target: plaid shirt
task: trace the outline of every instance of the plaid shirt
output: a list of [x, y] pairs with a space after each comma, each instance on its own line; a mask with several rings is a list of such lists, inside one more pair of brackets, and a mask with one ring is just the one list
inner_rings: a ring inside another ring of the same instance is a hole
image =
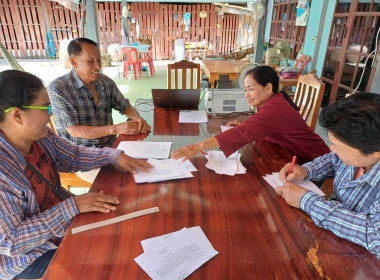
[[373, 166], [370, 171], [358, 178], [353, 180], [357, 168], [345, 164], [340, 160], [338, 156], [331, 152], [312, 161], [303, 165], [308, 171], [308, 179], [320, 180], [334, 177], [334, 195], [337, 200], [327, 200], [308, 190], [302, 197], [300, 201], [300, 208], [309, 214], [316, 224], [321, 227], [331, 231], [336, 235], [366, 248], [380, 260], [380, 161]]
[[[12, 279], [24, 270], [39, 257], [49, 250], [56, 249], [63, 237], [72, 219], [78, 212], [73, 198], [68, 199], [41, 213], [36, 199], [25, 170], [26, 162], [24, 158], [7, 140], [1, 132], [0, 133], [0, 186], [0, 279]], [[86, 148], [75, 146], [50, 132], [48, 136], [38, 141], [39, 144], [54, 163], [59, 171], [66, 172], [82, 170], [86, 171], [100, 167], [117, 161], [120, 151], [107, 148], [102, 149]]]
[[116, 138], [115, 134], [95, 139], [89, 139], [73, 137], [67, 132], [66, 128], [74, 125], [93, 126], [104, 126], [113, 124], [112, 115], [112, 108], [118, 110], [121, 114], [125, 113], [126, 108], [130, 106], [130, 102], [124, 98], [113, 80], [100, 73], [98, 80], [94, 83], [99, 99], [97, 106], [90, 90], [77, 75], [74, 69], [71, 72], [56, 79], [48, 85], [48, 92], [53, 108], [53, 116], [58, 135], [72, 142], [73, 144], [90, 147], [102, 147], [106, 146], [111, 147]]

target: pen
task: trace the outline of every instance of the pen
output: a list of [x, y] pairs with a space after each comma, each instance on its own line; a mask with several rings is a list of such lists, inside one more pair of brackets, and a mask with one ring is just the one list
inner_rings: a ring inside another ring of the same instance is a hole
[[201, 150], [201, 152], [203, 155], [207, 155], [207, 153], [205, 151]]
[[294, 155], [292, 159], [292, 160], [289, 171], [288, 172], [288, 177], [290, 175], [295, 163], [297, 159], [298, 158]]

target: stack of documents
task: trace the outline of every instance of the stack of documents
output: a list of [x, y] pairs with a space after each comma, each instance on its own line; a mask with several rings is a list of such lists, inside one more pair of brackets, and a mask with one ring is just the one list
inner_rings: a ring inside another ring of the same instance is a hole
[[208, 122], [206, 111], [193, 111], [181, 110], [179, 116], [179, 123], [204, 123]]
[[240, 160], [241, 156], [241, 154], [237, 152], [236, 152], [227, 158], [225, 156], [223, 152], [221, 151], [209, 151], [208, 154], [208, 161], [206, 165], [206, 167], [212, 170], [213, 170], [218, 174], [224, 174], [232, 176], [236, 174], [244, 174], [246, 173], [246, 169], [242, 164]]
[[189, 160], [182, 162], [182, 159], [177, 160], [171, 159], [158, 160], [156, 159], [149, 159], [146, 161], [154, 167], [148, 172], [138, 171], [133, 175], [136, 183], [142, 183], [149, 182], [147, 183], [162, 181], [167, 180], [187, 178], [193, 177], [191, 172], [198, 171], [195, 167]]
[[121, 141], [118, 146], [117, 149], [121, 150], [127, 155], [137, 159], [146, 159], [150, 158], [161, 159], [168, 159], [171, 147], [172, 142], [158, 142], [136, 141]]
[[[304, 180], [300, 181], [291, 181], [291, 182], [300, 186], [304, 188], [312, 191], [317, 194], [321, 196], [325, 196], [325, 194], [313, 183], [309, 180]], [[282, 187], [284, 183], [283, 183], [279, 177], [279, 173], [273, 173], [263, 176], [263, 177], [273, 188], [280, 187]]]
[[219, 253], [213, 248], [213, 247], [199, 226], [195, 227], [187, 228], [168, 234], [141, 241], [144, 253], [134, 259], [146, 273], [153, 279], [184, 279], [202, 265]]

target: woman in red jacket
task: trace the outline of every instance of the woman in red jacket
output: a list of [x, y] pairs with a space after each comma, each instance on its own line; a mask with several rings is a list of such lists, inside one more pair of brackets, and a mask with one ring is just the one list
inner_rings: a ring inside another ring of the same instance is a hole
[[297, 156], [300, 163], [311, 161], [315, 158], [331, 151], [319, 136], [311, 130], [299, 113], [299, 109], [284, 91], [279, 91], [279, 79], [277, 74], [274, 69], [268, 66], [259, 66], [247, 72], [244, 81], [245, 96], [249, 105], [257, 108], [257, 113], [245, 121], [241, 123], [235, 120], [226, 125], [235, 127], [215, 136], [194, 144], [182, 147], [172, 153], [172, 158], [177, 159], [182, 158], [187, 159], [199, 153], [203, 150], [208, 149], [220, 148], [227, 157], [245, 145], [252, 142], [264, 139], [277, 144], [285, 148], [291, 153]]

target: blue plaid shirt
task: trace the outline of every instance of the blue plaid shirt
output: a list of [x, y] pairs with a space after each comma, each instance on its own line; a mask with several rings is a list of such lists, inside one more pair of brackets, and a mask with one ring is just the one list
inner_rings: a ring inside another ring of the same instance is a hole
[[58, 78], [49, 84], [48, 88], [48, 92], [51, 102], [53, 110], [53, 116], [56, 128], [57, 134], [62, 137], [77, 145], [92, 147], [102, 147], [106, 146], [111, 147], [116, 138], [115, 134], [95, 139], [89, 139], [73, 137], [67, 132], [66, 128], [74, 125], [93, 126], [104, 126], [113, 124], [112, 115], [112, 109], [118, 110], [121, 114], [125, 113], [126, 108], [130, 106], [130, 102], [121, 94], [114, 81], [101, 73], [98, 79], [94, 84], [99, 98], [99, 102], [97, 106], [90, 90], [77, 75], [74, 69], [69, 73]]
[[[72, 197], [41, 213], [31, 185], [25, 170], [26, 162], [24, 158], [7, 140], [0, 131], [0, 260], [0, 280], [11, 279], [24, 270], [39, 257], [49, 250], [56, 249], [63, 237], [72, 219], [79, 213]], [[120, 154], [118, 150], [106, 148], [102, 149], [86, 148], [73, 145], [50, 132], [48, 136], [38, 141], [39, 144], [61, 172], [75, 172], [80, 170], [85, 171], [101, 167], [110, 163], [115, 163]]]
[[357, 168], [345, 164], [340, 160], [338, 156], [331, 152], [312, 161], [303, 165], [308, 171], [307, 179], [320, 180], [334, 177], [334, 195], [337, 200], [328, 200], [310, 191], [305, 192], [300, 201], [300, 208], [309, 214], [316, 224], [321, 227], [331, 231], [336, 235], [366, 248], [380, 260], [380, 161], [373, 166], [370, 171], [356, 179], [353, 179]]

